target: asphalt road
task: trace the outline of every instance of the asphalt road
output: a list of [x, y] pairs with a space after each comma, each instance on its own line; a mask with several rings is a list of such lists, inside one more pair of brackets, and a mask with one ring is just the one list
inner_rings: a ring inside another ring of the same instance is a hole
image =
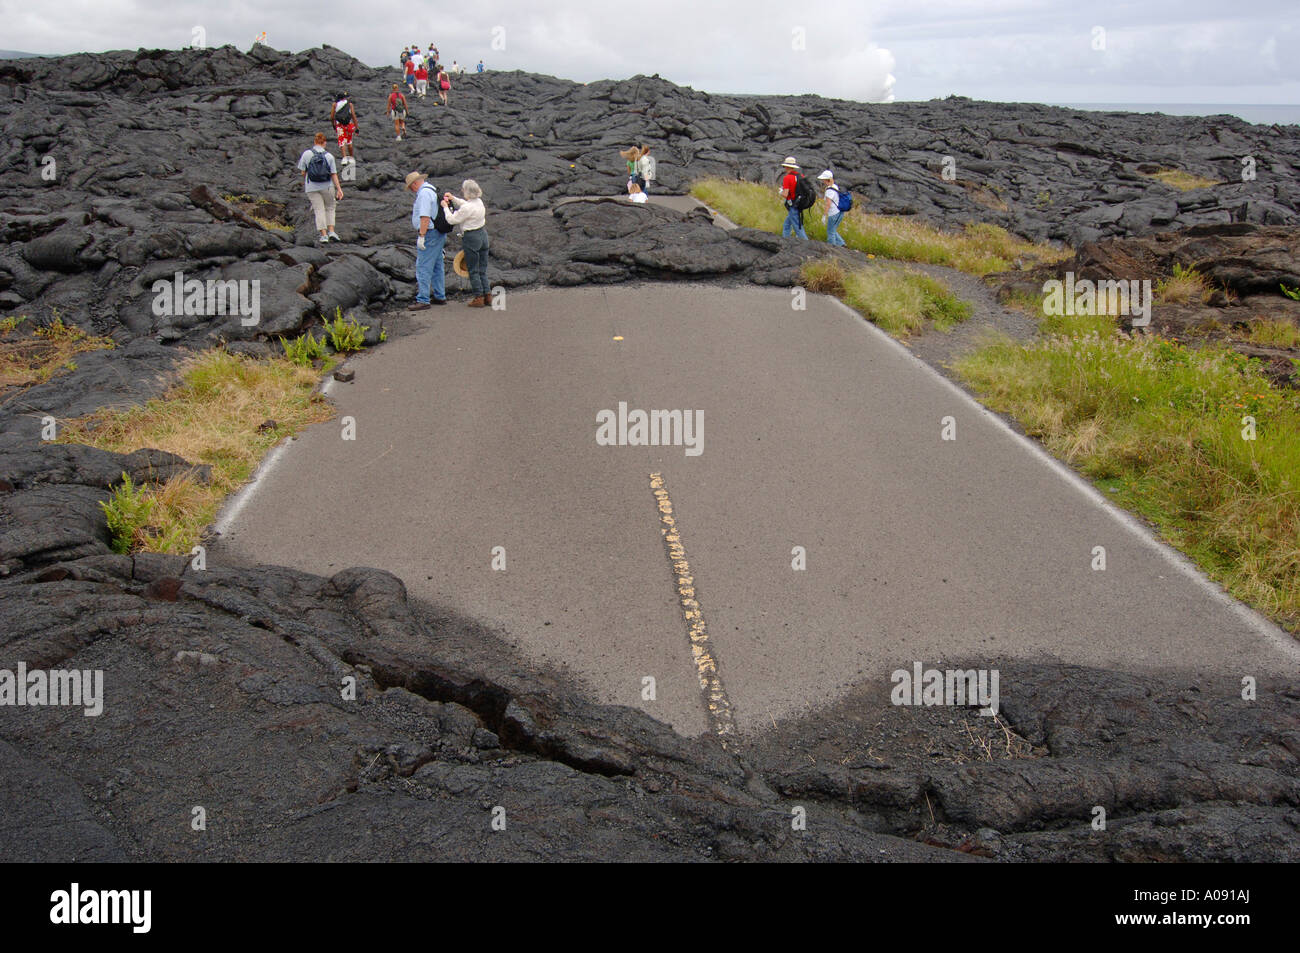
[[[792, 310], [789, 290], [656, 284], [511, 293], [502, 311], [451, 306], [423, 313], [429, 329], [353, 359], [356, 382], [329, 385], [341, 417], [355, 418], [355, 440], [343, 440], [341, 420], [313, 427], [274, 459], [222, 516], [220, 552], [327, 574], [356, 564], [386, 568], [405, 580], [412, 594], [494, 624], [527, 655], [566, 667], [600, 700], [639, 707], [685, 732], [760, 728], [783, 716], [833, 701], [850, 685], [902, 668], [1006, 659], [1054, 659], [1125, 670], [1198, 670], [1238, 683], [1242, 675], [1295, 669], [1295, 641], [1210, 586], [1181, 559], [907, 351], [832, 299], [809, 296], [806, 311]], [[681, 446], [597, 445], [598, 413], [638, 408], [703, 412], [700, 454]], [[792, 569], [795, 546], [806, 550], [806, 569]], [[944, 417], [954, 420], [956, 440], [941, 439]], [[493, 568], [494, 546], [504, 549], [505, 571]], [[1106, 569], [1094, 570], [1096, 546], [1105, 547]]]

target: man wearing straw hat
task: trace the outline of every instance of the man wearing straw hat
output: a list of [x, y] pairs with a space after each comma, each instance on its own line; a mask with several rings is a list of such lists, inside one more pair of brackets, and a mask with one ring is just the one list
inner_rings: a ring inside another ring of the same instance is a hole
[[409, 309], [415, 311], [427, 310], [433, 305], [445, 305], [445, 279], [443, 255], [446, 234], [434, 225], [440, 214], [440, 201], [437, 190], [424, 173], [412, 171], [405, 178], [406, 189], [415, 195], [411, 220], [418, 235], [415, 267], [417, 287], [416, 303]]
[[782, 227], [782, 236], [787, 237], [794, 233], [801, 239], [807, 240], [802, 219], [803, 209], [798, 205], [801, 178], [800, 167], [792, 155], [784, 160], [781, 167], [785, 173], [782, 179], [780, 192], [787, 210], [787, 215]]

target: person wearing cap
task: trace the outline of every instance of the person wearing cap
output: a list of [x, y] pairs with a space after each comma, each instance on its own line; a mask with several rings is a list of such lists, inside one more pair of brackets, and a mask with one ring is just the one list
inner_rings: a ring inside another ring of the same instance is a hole
[[446, 235], [433, 226], [439, 212], [439, 198], [436, 187], [427, 181], [425, 173], [412, 171], [405, 178], [406, 189], [415, 195], [411, 220], [418, 235], [415, 267], [417, 288], [416, 303], [410, 310], [420, 311], [429, 309], [433, 305], [445, 305], [445, 277], [443, 255]]
[[462, 184], [463, 198], [457, 197], [449, 191], [444, 193], [442, 201], [447, 222], [452, 225], [460, 225], [462, 229], [462, 246], [465, 256], [465, 264], [469, 274], [473, 296], [468, 303], [468, 307], [484, 307], [491, 304], [491, 293], [487, 278], [489, 239], [485, 224], [486, 211], [482, 196], [482, 190], [475, 180], [467, 179]]
[[827, 244], [836, 247], [842, 247], [846, 245], [845, 241], [838, 233], [837, 229], [843, 217], [844, 213], [839, 210], [839, 191], [834, 181], [833, 173], [829, 169], [824, 171], [818, 176], [818, 180], [824, 187], [825, 212], [823, 216], [827, 229]]
[[807, 236], [803, 226], [801, 210], [796, 207], [795, 198], [798, 184], [800, 167], [793, 156], [788, 156], [781, 165], [784, 172], [780, 192], [787, 210], [787, 215], [782, 227], [782, 236], [787, 237], [794, 233], [800, 238], [806, 240]]

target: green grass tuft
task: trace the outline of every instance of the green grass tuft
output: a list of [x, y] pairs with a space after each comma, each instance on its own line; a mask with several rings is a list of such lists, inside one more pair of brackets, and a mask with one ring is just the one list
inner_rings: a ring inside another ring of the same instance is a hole
[[[1092, 331], [1083, 322], [1030, 344], [1000, 339], [956, 361], [955, 369], [993, 409], [1010, 414], [1053, 453], [1110, 490], [1113, 500], [1154, 522], [1166, 538], [1236, 596], [1293, 628], [1300, 627], [1300, 393], [1272, 385], [1259, 364], [1218, 343], [1193, 350], [1157, 336]], [[1255, 439], [1244, 439], [1249, 416], [1255, 424]]]
[[922, 331], [928, 324], [946, 333], [972, 314], [972, 306], [956, 297], [939, 281], [925, 274], [897, 267], [868, 268], [850, 273], [833, 259], [806, 262], [801, 270], [801, 283], [812, 292], [833, 294], [893, 336], [904, 337]]

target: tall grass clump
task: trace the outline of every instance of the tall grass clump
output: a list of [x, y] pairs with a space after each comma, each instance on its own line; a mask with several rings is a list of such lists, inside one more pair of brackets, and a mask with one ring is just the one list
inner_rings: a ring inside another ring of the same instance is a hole
[[941, 331], [949, 331], [972, 314], [972, 307], [955, 296], [939, 281], [927, 275], [897, 267], [866, 268], [851, 272], [833, 259], [808, 261], [801, 267], [801, 282], [805, 288], [816, 293], [833, 294], [891, 335], [902, 338], [922, 330], [929, 324]]
[[124, 454], [145, 447], [167, 451], [210, 467], [210, 478], [205, 482], [193, 473], [180, 474], [157, 486], [133, 487], [127, 479], [110, 502], [115, 508], [114, 542], [132, 549], [177, 553], [188, 553], [214, 518], [224, 498], [248, 479], [264, 454], [279, 440], [334, 415], [326, 400], [314, 392], [318, 373], [283, 358], [256, 360], [213, 348], [190, 359], [178, 383], [160, 397], [126, 410], [104, 410], [62, 424], [59, 442], [85, 444]]
[[1112, 492], [1112, 498], [1156, 524], [1163, 536], [1238, 597], [1294, 628], [1300, 627], [1300, 393], [1273, 385], [1255, 362], [1218, 343], [1194, 350], [1152, 335], [1129, 336], [1113, 329], [1104, 334], [1080, 329], [1024, 344], [1003, 338], [956, 361], [955, 368], [991, 408], [1009, 414], [1051, 451]]

